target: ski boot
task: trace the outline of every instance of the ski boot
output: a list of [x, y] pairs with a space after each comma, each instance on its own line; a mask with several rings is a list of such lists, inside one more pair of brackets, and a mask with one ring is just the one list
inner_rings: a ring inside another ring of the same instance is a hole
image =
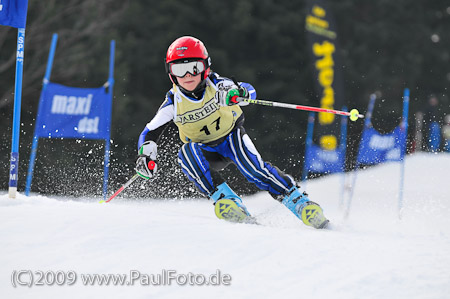
[[322, 209], [318, 204], [311, 201], [309, 199], [306, 192], [301, 192], [298, 187], [293, 186], [290, 190], [288, 194], [282, 199], [282, 203], [307, 225], [312, 226], [317, 229], [327, 228], [326, 227], [330, 221], [324, 217]]
[[243, 204], [241, 198], [235, 194], [233, 190], [224, 182], [216, 188], [216, 190], [210, 197], [214, 202], [215, 208], [215, 212], [216, 216], [220, 219], [224, 219], [231, 222], [246, 222], [252, 218], [246, 208]]

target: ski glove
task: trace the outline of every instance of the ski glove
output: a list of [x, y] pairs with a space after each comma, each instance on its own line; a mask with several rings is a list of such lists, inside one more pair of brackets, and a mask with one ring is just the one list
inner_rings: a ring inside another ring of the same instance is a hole
[[143, 143], [138, 152], [139, 155], [145, 155], [150, 157], [150, 159], [155, 160], [156, 160], [157, 154], [157, 144], [153, 141], [147, 141]]
[[225, 106], [229, 106], [237, 104], [240, 104], [241, 106], [248, 105], [248, 102], [238, 101], [237, 98], [240, 97], [248, 98], [249, 94], [247, 90], [243, 87], [239, 86], [239, 88], [233, 88], [229, 90], [220, 90], [216, 92], [216, 96], [215, 96], [220, 105]]
[[150, 158], [149, 156], [142, 154], [140, 154], [136, 162], [136, 167], [135, 169], [137, 174], [143, 178], [148, 180], [149, 179], [153, 177], [156, 173], [157, 169], [157, 165], [155, 161], [151, 159]]
[[146, 179], [149, 179], [155, 175], [157, 170], [157, 166], [155, 161], [157, 156], [157, 144], [153, 141], [145, 141], [138, 151], [139, 155], [136, 164], [136, 169], [137, 174]]

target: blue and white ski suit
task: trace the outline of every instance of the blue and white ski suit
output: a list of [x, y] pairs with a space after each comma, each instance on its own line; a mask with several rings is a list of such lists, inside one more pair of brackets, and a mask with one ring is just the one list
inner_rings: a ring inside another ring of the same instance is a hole
[[[166, 98], [153, 119], [147, 124], [140, 136], [138, 143], [138, 150], [145, 141], [150, 140], [156, 141], [166, 125], [173, 121], [178, 127], [181, 140], [185, 143], [181, 148], [178, 155], [178, 161], [183, 171], [188, 177], [197, 186], [200, 191], [209, 196], [215, 192], [217, 186], [224, 182], [218, 172], [230, 163], [234, 163], [242, 174], [259, 188], [268, 191], [274, 196], [287, 194], [295, 184], [293, 178], [267, 162], [263, 161], [260, 155], [243, 127], [244, 115], [239, 105], [227, 106], [221, 106], [214, 96], [216, 91], [231, 88], [235, 86], [232, 80], [222, 77], [215, 73], [211, 73], [206, 80], [205, 88], [200, 95], [184, 94], [176, 85], [166, 94]], [[256, 91], [250, 84], [240, 82], [240, 86], [246, 88], [251, 99], [256, 99]]]

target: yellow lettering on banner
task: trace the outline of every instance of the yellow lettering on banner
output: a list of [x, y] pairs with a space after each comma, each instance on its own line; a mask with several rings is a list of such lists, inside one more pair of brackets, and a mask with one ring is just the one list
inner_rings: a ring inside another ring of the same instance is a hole
[[326, 109], [333, 109], [334, 99], [334, 89], [329, 86], [327, 87], [325, 87], [323, 92], [323, 96], [321, 100], [321, 104], [323, 108], [329, 107]]
[[325, 88], [330, 88], [331, 84], [332, 85], [334, 77], [334, 70], [331, 68], [325, 68], [320, 71], [318, 78], [320, 84]]
[[[324, 124], [331, 124], [334, 120], [334, 114], [330, 113], [320, 112], [318, 116], [319, 118], [319, 123]], [[331, 109], [331, 107], [323, 107], [326, 109]]]
[[325, 17], [326, 13], [326, 11], [321, 7], [317, 5], [314, 5], [312, 9], [313, 14], [320, 18], [321, 18]]
[[[332, 58], [332, 54], [334, 53], [335, 49], [335, 48], [334, 44], [333, 44], [328, 41], [324, 41], [323, 44], [315, 43], [313, 45], [313, 53], [317, 56], [322, 56], [326, 59], [328, 58], [331, 63], [330, 67], [334, 64]], [[324, 65], [320, 65], [318, 66], [316, 63], [316, 67], [324, 68], [326, 66]]]
[[332, 68], [334, 66], [334, 62], [332, 57], [332, 53], [333, 55], [335, 49], [333, 44], [332, 44], [327, 41], [325, 41], [323, 45], [318, 44], [314, 44], [313, 49], [314, 54], [317, 56], [322, 56], [324, 57], [320, 60], [316, 61], [316, 69], [320, 70], [328, 68]]
[[336, 37], [336, 33], [330, 30], [329, 29], [329, 23], [328, 21], [323, 19], [326, 15], [326, 10], [321, 7], [317, 5], [314, 5], [312, 9], [312, 15], [307, 15], [305, 24], [306, 30], [307, 30], [319, 35], [324, 36], [330, 39], [335, 39]]
[[[334, 44], [328, 41], [323, 41], [323, 44], [315, 43], [313, 45], [313, 52], [315, 56], [322, 57], [322, 59], [316, 61], [315, 66], [319, 73], [318, 77], [318, 81], [320, 85], [323, 89], [322, 97], [320, 103], [322, 108], [329, 109], [333, 109], [334, 103], [334, 90], [332, 86], [334, 79], [334, 71], [333, 69], [334, 65], [333, 54], [335, 50]], [[319, 123], [323, 125], [327, 125], [333, 123], [335, 116], [334, 114], [326, 113], [319, 113]]]
[[306, 22], [310, 25], [317, 26], [323, 28], [327, 28], [329, 27], [329, 23], [326, 21], [310, 15], [309, 14], [306, 18]]
[[337, 145], [337, 140], [336, 136], [332, 135], [323, 135], [325, 136], [321, 136], [320, 141], [321, 148], [325, 149], [326, 150], [332, 150], [336, 149]]

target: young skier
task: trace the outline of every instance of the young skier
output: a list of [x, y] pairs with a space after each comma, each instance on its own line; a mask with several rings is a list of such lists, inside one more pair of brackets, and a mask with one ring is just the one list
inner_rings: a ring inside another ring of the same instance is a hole
[[237, 97], [256, 98], [256, 90], [249, 84], [224, 78], [211, 71], [211, 61], [206, 48], [200, 40], [190, 36], [184, 36], [175, 40], [168, 48], [165, 61], [166, 70], [173, 86], [166, 94], [165, 100], [152, 120], [146, 125], [139, 138], [138, 145], [139, 156], [136, 162], [136, 171], [142, 178], [149, 179], [156, 173], [157, 141], [166, 126], [171, 120], [178, 126], [179, 136], [184, 143], [178, 154], [178, 161], [183, 171], [202, 193], [212, 200], [215, 206], [215, 213], [218, 218], [238, 222], [245, 222], [252, 219], [241, 199], [227, 184], [218, 172], [233, 162], [247, 180], [257, 185], [260, 189], [268, 191], [273, 197], [281, 202], [307, 225], [323, 229], [328, 223], [319, 205], [309, 200], [306, 193], [298, 188], [292, 177], [263, 160], [243, 127], [245, 117], [240, 107], [249, 103], [240, 101]]

